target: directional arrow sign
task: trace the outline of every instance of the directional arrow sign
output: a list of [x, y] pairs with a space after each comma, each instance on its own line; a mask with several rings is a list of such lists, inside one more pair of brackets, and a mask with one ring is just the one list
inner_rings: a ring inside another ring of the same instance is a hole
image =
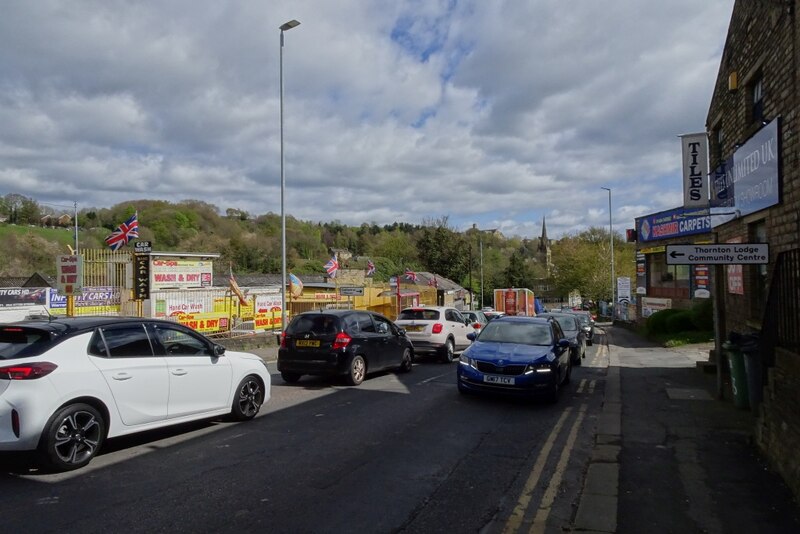
[[765, 243], [738, 243], [736, 244], [674, 245], [666, 245], [666, 257], [668, 265], [727, 264], [769, 264], [769, 245]]

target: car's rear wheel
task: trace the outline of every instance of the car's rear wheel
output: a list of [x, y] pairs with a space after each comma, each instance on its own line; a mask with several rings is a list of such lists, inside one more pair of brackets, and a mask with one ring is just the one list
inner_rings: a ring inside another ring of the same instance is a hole
[[411, 371], [413, 366], [413, 361], [412, 354], [410, 349], [406, 348], [403, 353], [400, 365], [398, 369], [401, 372], [406, 373]]
[[42, 462], [46, 468], [59, 471], [67, 471], [80, 468], [88, 464], [96, 454], [102, 445], [106, 431], [106, 422], [98, 410], [88, 404], [78, 403], [63, 407], [53, 415], [46, 426], [43, 433], [39, 451]]
[[360, 385], [363, 381], [366, 375], [366, 363], [364, 359], [361, 355], [355, 355], [351, 360], [348, 373], [346, 378], [348, 385], [355, 386]]
[[442, 350], [441, 360], [445, 363], [449, 363], [453, 362], [454, 358], [454, 343], [452, 339], [447, 339], [446, 343]]
[[264, 389], [259, 379], [255, 375], [251, 375], [244, 378], [240, 383], [237, 389], [237, 393], [233, 401], [232, 409], [231, 413], [233, 418], [240, 421], [248, 420], [254, 418], [259, 411], [264, 401]]
[[295, 383], [299, 381], [301, 377], [301, 374], [297, 373], [289, 372], [281, 372], [281, 376], [285, 383]]

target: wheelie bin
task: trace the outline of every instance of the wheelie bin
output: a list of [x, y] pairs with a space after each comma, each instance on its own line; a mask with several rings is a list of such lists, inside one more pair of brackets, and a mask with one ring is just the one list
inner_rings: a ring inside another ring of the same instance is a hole
[[742, 409], [747, 409], [750, 407], [748, 386], [743, 354], [739, 345], [727, 340], [723, 345], [729, 366], [731, 379], [734, 407]]

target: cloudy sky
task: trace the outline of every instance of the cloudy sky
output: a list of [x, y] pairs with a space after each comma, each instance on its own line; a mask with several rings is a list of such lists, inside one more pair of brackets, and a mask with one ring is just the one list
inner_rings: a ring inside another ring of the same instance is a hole
[[734, 0], [570, 0], [274, 0], [268, 1], [172, 0], [168, 2], [0, 0], [0, 194], [19, 193], [47, 204], [101, 208], [136, 199], [203, 200], [221, 209], [238, 208], [255, 215], [280, 212], [280, 24], [296, 18], [302, 24], [286, 33], [283, 51], [286, 213], [303, 220], [363, 223], [421, 222], [446, 217], [455, 228], [499, 228], [505, 235], [539, 236], [544, 216], [550, 238], [609, 223], [607, 187], [611, 187], [614, 229], [632, 228], [634, 217], [682, 205], [679, 134], [702, 131]]

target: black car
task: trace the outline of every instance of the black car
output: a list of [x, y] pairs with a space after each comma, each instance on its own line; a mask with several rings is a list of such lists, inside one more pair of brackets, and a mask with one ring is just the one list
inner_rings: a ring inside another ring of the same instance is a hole
[[584, 357], [587, 343], [586, 338], [586, 333], [581, 326], [579, 318], [575, 314], [569, 313], [545, 313], [543, 314], [538, 314], [537, 317], [552, 317], [558, 322], [566, 338], [570, 340], [570, 345], [571, 361], [573, 365], [580, 366]]
[[589, 311], [582, 311], [574, 310], [569, 312], [575, 315], [579, 319], [581, 326], [584, 331], [586, 339], [586, 343], [589, 347], [593, 344], [594, 328], [595, 321]]
[[277, 364], [283, 380], [288, 383], [296, 383], [302, 375], [345, 376], [349, 385], [359, 385], [368, 373], [389, 369], [407, 372], [412, 369], [414, 354], [413, 346], [404, 331], [383, 315], [374, 312], [359, 310], [322, 310], [302, 313], [294, 317], [281, 337]]

